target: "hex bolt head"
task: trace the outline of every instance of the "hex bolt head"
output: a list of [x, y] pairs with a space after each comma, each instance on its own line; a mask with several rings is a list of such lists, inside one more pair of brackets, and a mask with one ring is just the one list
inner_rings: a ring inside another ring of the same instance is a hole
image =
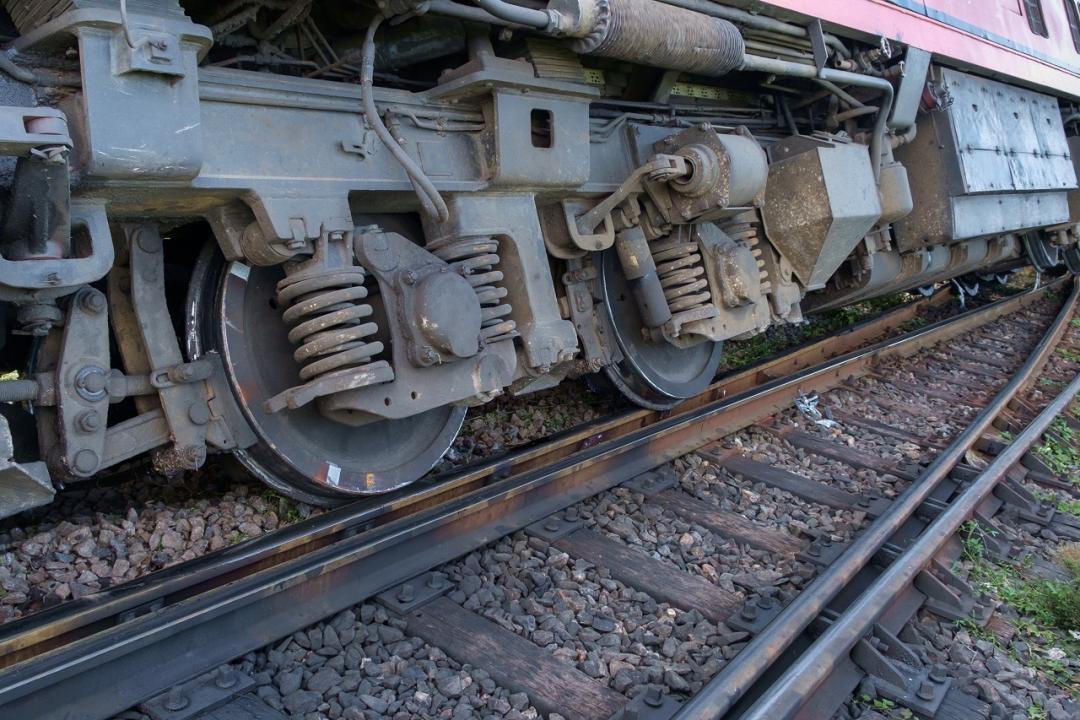
[[100, 462], [98, 456], [94, 451], [87, 449], [82, 449], [75, 454], [72, 465], [74, 470], [81, 474], [89, 474], [95, 471], [98, 467]]
[[806, 549], [806, 554], [813, 557], [817, 557], [821, 555], [821, 550], [822, 550], [820, 541], [816, 540], [813, 540]]
[[223, 665], [218, 667], [214, 682], [217, 687], [223, 689], [227, 689], [236, 685], [238, 681], [237, 675], [233, 667], [229, 665]]
[[920, 685], [917, 692], [917, 696], [921, 699], [927, 701], [933, 700], [935, 693], [935, 688], [932, 683], [923, 681]]
[[101, 418], [99, 412], [92, 410], [88, 410], [79, 414], [75, 420], [75, 424], [78, 430], [85, 433], [93, 433], [100, 429], [101, 425]]
[[93, 289], [88, 288], [80, 294], [79, 303], [81, 308], [86, 312], [90, 314], [97, 315], [103, 312], [107, 309], [107, 301], [103, 293]]
[[416, 597], [414, 585], [407, 583], [401, 586], [396, 596], [399, 602], [406, 603], [413, 601]]
[[182, 710], [190, 704], [190, 701], [180, 686], [173, 686], [168, 692], [163, 706], [168, 710], [175, 712]]
[[757, 616], [757, 611], [756, 606], [749, 604], [743, 606], [740, 613], [741, 618], [748, 620], [754, 620]]
[[401, 278], [404, 284], [410, 286], [415, 284], [417, 280], [416, 274], [412, 271], [404, 271]]
[[566, 510], [564, 514], [564, 519], [568, 522], [574, 522], [578, 520], [578, 512], [576, 508], [572, 507]]
[[434, 572], [430, 574], [426, 584], [429, 588], [437, 590], [441, 589], [445, 586], [446, 582], [441, 574]]
[[930, 670], [928, 676], [930, 680], [938, 684], [944, 683], [947, 679], [947, 675], [943, 667], [939, 665], [934, 665]]
[[649, 685], [646, 689], [643, 698], [643, 702], [650, 707], [656, 708], [661, 706], [663, 702], [663, 697], [660, 688], [654, 685]]

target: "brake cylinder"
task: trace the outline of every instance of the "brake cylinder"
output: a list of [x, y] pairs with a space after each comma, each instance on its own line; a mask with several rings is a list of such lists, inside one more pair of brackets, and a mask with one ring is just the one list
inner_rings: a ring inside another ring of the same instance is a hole
[[696, 74], [719, 76], [738, 69], [742, 64], [745, 51], [744, 41], [737, 27], [728, 21], [652, 0], [556, 0], [548, 6], [573, 18], [575, 27], [569, 34], [578, 37], [573, 46], [576, 52]]

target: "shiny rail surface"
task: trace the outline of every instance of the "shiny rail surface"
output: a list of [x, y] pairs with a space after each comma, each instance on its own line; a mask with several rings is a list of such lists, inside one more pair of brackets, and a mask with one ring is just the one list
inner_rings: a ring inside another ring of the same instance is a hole
[[[904, 356], [1038, 302], [1041, 291], [1026, 293], [808, 367], [812, 360], [844, 352], [881, 328], [827, 341], [726, 379], [671, 413], [632, 411], [464, 471], [435, 486], [424, 487], [372, 506], [342, 508], [240, 546], [147, 576], [135, 582], [11, 623], [0, 630], [0, 717], [70, 717], [72, 699], [78, 698], [77, 717], [108, 717], [197, 674], [239, 656], [496, 539], [790, 406], [797, 396], [824, 391], [868, 372], [876, 360]], [[962, 456], [1008, 399], [1000, 395], [968, 431], [938, 458], [943, 465]], [[1024, 383], [1018, 378], [1009, 384], [1013, 391]], [[906, 504], [917, 505], [917, 492]]]

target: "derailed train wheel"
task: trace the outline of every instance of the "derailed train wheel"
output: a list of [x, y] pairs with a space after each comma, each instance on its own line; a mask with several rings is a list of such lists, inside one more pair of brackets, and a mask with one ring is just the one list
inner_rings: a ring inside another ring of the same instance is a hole
[[640, 312], [614, 250], [603, 252], [599, 263], [598, 282], [602, 304], [606, 311], [606, 324], [624, 359], [604, 369], [606, 376], [624, 396], [642, 407], [659, 410], [670, 409], [683, 400], [703, 392], [715, 377], [722, 358], [722, 343], [706, 342], [686, 348], [679, 348], [665, 341], [655, 341], [644, 336]]
[[450, 405], [400, 420], [381, 420], [358, 426], [347, 425], [323, 416], [314, 404], [270, 414], [264, 407], [264, 401], [297, 384], [299, 367], [292, 355], [294, 347], [288, 340], [288, 329], [275, 302], [275, 285], [285, 275], [280, 267], [252, 267], [239, 262], [228, 263], [214, 244], [210, 242], [199, 257], [191, 279], [187, 304], [187, 338], [189, 355], [193, 358], [214, 350], [221, 355], [231, 389], [259, 441], [235, 455], [248, 470], [275, 489], [295, 499], [317, 505], [332, 505], [356, 497], [390, 491], [415, 481], [431, 469], [451, 445], [465, 417], [465, 408]]

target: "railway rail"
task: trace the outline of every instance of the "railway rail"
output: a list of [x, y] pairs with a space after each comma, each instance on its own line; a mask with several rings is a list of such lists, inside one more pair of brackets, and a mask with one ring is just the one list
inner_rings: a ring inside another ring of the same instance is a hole
[[[575, 718], [607, 718], [630, 709], [641, 717], [825, 717], [828, 703], [842, 703], [870, 667], [883, 676], [882, 691], [928, 712], [961, 700], [948, 693], [949, 680], [904, 651], [893, 635], [927, 601], [944, 614], [989, 616], [947, 567], [957, 527], [974, 515], [989, 522], [1005, 498], [1043, 522], [1048, 512], [1016, 483], [1018, 461], [1080, 387], [1076, 379], [1007, 446], [988, 445], [984, 435], [1033, 377], [1068, 327], [1080, 289], [1074, 282], [1056, 318], [1037, 312], [1045, 291], [1027, 293], [838, 357], [827, 356], [848, 349], [824, 344], [725, 380], [670, 412], [631, 411], [465, 471], [438, 486], [414, 488], [378, 505], [347, 506], [243, 545], [8, 624], [0, 630], [0, 716], [105, 718], [379, 593], [409, 631], [464, 663], [484, 668], [498, 684], [524, 692], [540, 711]], [[610, 578], [681, 611], [695, 611], [749, 641], [685, 705], [641, 687], [633, 700], [516, 632], [452, 601], [454, 572], [430, 577], [431, 570], [523, 528], [534, 545], [547, 546], [610, 571]], [[810, 581], [789, 602], [763, 587], [735, 594], [583, 523], [596, 508], [578, 505], [625, 482], [638, 499], [735, 542], [816, 568]], [[768, 425], [775, 439], [816, 457], [891, 478], [894, 496], [845, 489], [749, 458], [722, 438], [788, 410], [794, 402], [839, 388], [909, 421], [902, 424], [848, 414], [835, 418], [857, 430], [918, 444], [929, 463], [908, 465], [833, 443], [807, 426]], [[672, 472], [655, 470], [689, 454], [709, 467], [794, 499], [856, 514], [870, 522], [839, 544], [828, 537], [800, 537], [740, 516], [713, 502], [723, 497], [707, 485], [695, 493]], [[212, 681], [157, 697], [156, 706], [194, 712]], [[953, 437], [917, 434], [910, 425], [936, 417], [963, 429]], [[940, 365], [949, 384], [918, 380], [919, 362]], [[973, 448], [998, 452], [982, 470], [967, 465]], [[938, 409], [928, 414], [909, 398], [919, 396]], [[1015, 361], [1017, 345], [1031, 351], [1021, 366]]]

